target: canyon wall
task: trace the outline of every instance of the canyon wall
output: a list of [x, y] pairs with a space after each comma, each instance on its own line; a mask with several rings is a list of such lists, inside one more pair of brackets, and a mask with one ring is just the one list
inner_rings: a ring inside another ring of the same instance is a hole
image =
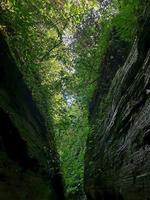
[[[148, 2], [144, 12], [144, 16], [139, 23], [139, 31], [138, 36], [135, 41], [128, 56], [121, 65], [120, 60], [117, 65], [119, 54], [112, 51], [111, 57], [107, 50], [106, 56], [110, 63], [112, 58], [116, 59], [116, 64], [114, 67], [119, 68], [111, 76], [109, 71], [107, 76], [110, 79], [105, 81], [105, 72], [102, 73], [91, 103], [94, 107], [90, 111], [91, 132], [88, 138], [85, 159], [85, 190], [88, 200], [148, 200], [150, 192], [150, 11]], [[105, 82], [107, 90], [103, 92], [101, 85]], [[104, 62], [101, 67], [106, 68], [107, 68], [108, 62]], [[111, 72], [114, 69], [112, 65]]]
[[24, 82], [21, 74], [7, 44], [4, 34], [0, 33], [0, 59], [1, 63], [0, 68], [0, 199], [5, 200], [18, 200], [29, 199], [43, 200], [50, 199], [55, 200], [64, 199], [62, 179], [59, 166], [59, 161], [54, 142], [53, 134], [48, 131], [45, 125], [44, 118], [39, 111], [33, 99], [30, 91]]

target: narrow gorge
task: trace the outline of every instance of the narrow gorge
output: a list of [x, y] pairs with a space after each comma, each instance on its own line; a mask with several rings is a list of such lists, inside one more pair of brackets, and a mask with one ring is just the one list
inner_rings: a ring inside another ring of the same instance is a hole
[[22, 2], [15, 0], [1, 1], [0, 6], [0, 141], [0, 200], [150, 200], [150, 2], [146, 0], [90, 0], [83, 1], [69, 0], [55, 1], [48, 0], [38, 1], [26, 0]]

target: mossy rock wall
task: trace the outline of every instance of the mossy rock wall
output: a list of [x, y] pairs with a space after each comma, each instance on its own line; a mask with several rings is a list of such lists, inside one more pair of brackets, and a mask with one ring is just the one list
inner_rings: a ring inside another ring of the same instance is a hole
[[53, 134], [48, 132], [47, 128], [45, 125], [44, 118], [40, 113], [34, 101], [33, 101], [31, 93], [24, 82], [11, 53], [5, 39], [4, 35], [0, 32], [0, 109], [0, 199], [5, 200], [24, 200], [28, 199], [45, 200], [49, 199], [53, 200], [64, 199], [62, 179], [59, 166], [59, 161], [55, 147]]
[[[99, 111], [96, 117], [93, 112], [90, 117], [92, 121], [92, 131], [88, 138], [85, 159], [85, 189], [88, 200], [148, 200], [150, 193], [150, 37], [150, 22], [149, 7], [146, 7], [144, 17], [141, 21], [139, 35], [136, 39], [129, 55], [123, 66], [118, 69], [112, 81], [108, 92], [103, 100], [101, 100], [95, 109]], [[101, 108], [105, 106], [105, 110]]]

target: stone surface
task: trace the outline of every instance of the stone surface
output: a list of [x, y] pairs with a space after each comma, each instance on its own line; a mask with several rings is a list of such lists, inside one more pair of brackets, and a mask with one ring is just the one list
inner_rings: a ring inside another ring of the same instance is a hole
[[[110, 34], [109, 38], [109, 42], [108, 47], [104, 56], [101, 63], [99, 71], [99, 77], [97, 82], [97, 86], [95, 90], [89, 106], [89, 110], [90, 114], [89, 117], [93, 122], [97, 116], [99, 112], [99, 106], [98, 106], [105, 95], [107, 95], [107, 94], [113, 78], [118, 69], [122, 66], [126, 59], [128, 55], [130, 48], [130, 46], [128, 42], [123, 41], [117, 36], [116, 31], [117, 30], [113, 29]], [[91, 119], [90, 117], [91, 115]]]
[[[149, 94], [150, 86], [150, 22], [149, 11], [145, 17], [142, 24], [139, 35], [135, 42], [127, 59], [124, 65], [118, 69], [110, 86], [109, 90], [94, 109], [99, 111], [96, 117], [94, 113], [91, 113], [92, 127], [92, 132], [88, 138], [85, 159], [85, 190], [88, 200], [150, 200], [150, 92]], [[94, 121], [92, 119], [94, 115]]]
[[0, 68], [0, 199], [3, 200], [42, 200], [60, 200], [64, 199], [62, 179], [60, 174], [59, 162], [52, 133], [49, 133], [44, 123], [44, 118], [40, 113], [36, 106], [36, 104], [33, 100], [29, 90], [23, 80], [21, 75], [11, 54], [9, 48], [3, 35], [0, 32], [0, 59], [1, 63]]

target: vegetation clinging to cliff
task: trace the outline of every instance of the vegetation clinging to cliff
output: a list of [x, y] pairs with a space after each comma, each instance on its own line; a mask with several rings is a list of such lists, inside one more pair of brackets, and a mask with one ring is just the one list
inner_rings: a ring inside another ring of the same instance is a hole
[[101, 69], [101, 63], [108, 46], [111, 32], [115, 28], [115, 32], [124, 41], [132, 42], [136, 32], [138, 1], [113, 1], [110, 5], [104, 6], [96, 1], [39, 1], [33, 2], [28, 0], [22, 2], [9, 0], [7, 4], [3, 2], [1, 5], [2, 10], [1, 23], [1, 28], [7, 35], [8, 42], [21, 71], [28, 85], [31, 89], [34, 97], [38, 103], [39, 107], [46, 119], [46, 123], [49, 128], [53, 125], [55, 134], [62, 163], [66, 183], [67, 191], [74, 193], [82, 189], [83, 177], [83, 166], [85, 145], [86, 137], [89, 131], [88, 118], [88, 106], [97, 83]]

